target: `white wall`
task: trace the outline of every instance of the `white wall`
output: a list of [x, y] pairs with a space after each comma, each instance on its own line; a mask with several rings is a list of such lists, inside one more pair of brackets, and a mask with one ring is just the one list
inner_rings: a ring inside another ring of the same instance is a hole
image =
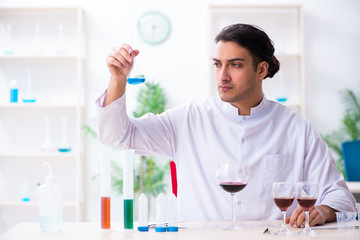
[[[360, 53], [360, 0], [281, 0], [275, 1], [257, 0], [241, 1], [205, 0], [201, 1], [187, 0], [172, 1], [166, 0], [104, 0], [100, 1], [80, 0], [49, 0], [45, 3], [78, 4], [84, 7], [86, 15], [86, 122], [92, 126], [96, 117], [95, 100], [106, 88], [109, 76], [105, 63], [105, 58], [113, 47], [128, 39], [127, 34], [129, 27], [135, 25], [137, 17], [148, 10], [160, 10], [170, 18], [172, 26], [172, 34], [164, 44], [157, 46], [149, 46], [135, 38], [135, 45], [140, 49], [142, 58], [140, 63], [144, 71], [153, 79], [161, 83], [166, 91], [169, 103], [168, 107], [179, 105], [192, 100], [199, 101], [207, 98], [210, 94], [211, 84], [208, 63], [207, 8], [209, 3], [234, 4], [303, 4], [305, 27], [305, 68], [306, 90], [306, 116], [317, 130], [324, 134], [338, 128], [343, 111], [338, 91], [347, 88], [359, 90], [360, 82], [356, 70], [360, 68], [358, 57]], [[98, 172], [98, 147], [96, 141], [92, 139], [87, 139], [85, 190], [86, 212], [85, 216], [87, 221], [98, 221], [100, 212], [97, 183], [90, 178]], [[128, 101], [130, 109], [134, 106], [137, 86], [128, 86]], [[35, 1], [23, 0], [22, 3], [33, 4]]]

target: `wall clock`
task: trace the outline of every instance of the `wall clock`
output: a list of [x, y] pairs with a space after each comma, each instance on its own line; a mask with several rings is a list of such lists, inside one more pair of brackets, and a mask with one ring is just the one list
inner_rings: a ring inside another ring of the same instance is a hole
[[137, 23], [137, 31], [141, 39], [145, 42], [152, 45], [156, 45], [162, 43], [169, 37], [171, 30], [171, 25], [170, 21], [167, 17], [167, 16], [160, 12], [156, 11], [151, 11], [144, 13], [139, 19]]

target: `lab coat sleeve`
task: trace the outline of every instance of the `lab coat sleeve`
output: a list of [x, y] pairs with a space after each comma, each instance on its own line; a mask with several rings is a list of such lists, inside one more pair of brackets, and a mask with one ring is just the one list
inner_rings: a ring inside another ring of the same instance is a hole
[[326, 205], [339, 211], [355, 211], [355, 199], [345, 183], [343, 175], [337, 170], [335, 162], [329, 149], [326, 144], [317, 132], [311, 128], [309, 123], [306, 131], [307, 139], [306, 147], [305, 151], [304, 175], [304, 180], [313, 181], [318, 182], [319, 189], [318, 190], [318, 199], [316, 205]]
[[176, 138], [173, 130], [174, 128], [169, 116], [166, 112], [159, 115], [147, 114], [142, 117], [137, 119], [131, 118], [127, 115], [126, 108], [126, 94], [105, 107], [101, 107], [106, 93], [98, 98], [96, 102], [99, 121], [98, 134], [100, 142], [117, 149], [134, 149], [136, 154], [147, 155], [163, 155], [173, 157], [175, 152], [175, 146]]

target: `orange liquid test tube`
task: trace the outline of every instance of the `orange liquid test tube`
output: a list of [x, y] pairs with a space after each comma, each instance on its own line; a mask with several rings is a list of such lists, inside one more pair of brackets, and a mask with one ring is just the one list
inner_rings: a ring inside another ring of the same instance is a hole
[[101, 197], [101, 228], [104, 229], [110, 229], [110, 197]]
[[101, 208], [101, 229], [106, 230], [107, 230], [111, 228], [111, 214], [110, 216], [111, 210], [110, 200], [111, 192], [111, 162], [109, 156], [105, 153], [103, 151], [100, 163], [100, 186]]

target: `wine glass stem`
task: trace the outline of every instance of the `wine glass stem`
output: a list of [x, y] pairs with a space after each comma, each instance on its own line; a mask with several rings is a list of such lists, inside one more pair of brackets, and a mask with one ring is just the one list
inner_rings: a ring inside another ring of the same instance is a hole
[[236, 195], [232, 193], [231, 195], [232, 197], [232, 226], [235, 226], [235, 199], [234, 195]]
[[282, 213], [283, 220], [282, 224], [282, 228], [286, 228], [286, 211], [281, 211]]
[[307, 211], [309, 210], [305, 211], [305, 229], [310, 229], [309, 222], [309, 211]]

